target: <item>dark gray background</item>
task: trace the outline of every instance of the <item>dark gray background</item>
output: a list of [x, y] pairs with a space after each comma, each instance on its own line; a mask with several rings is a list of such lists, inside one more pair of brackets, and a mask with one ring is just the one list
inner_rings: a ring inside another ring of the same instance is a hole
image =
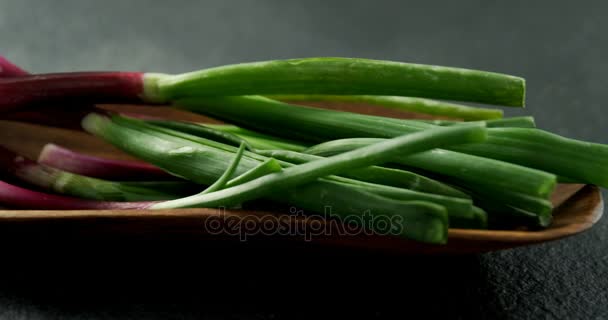
[[[534, 114], [540, 127], [574, 138], [607, 143], [604, 111], [608, 93], [608, 2], [602, 1], [310, 1], [13, 1], [1, 0], [0, 5], [0, 53], [32, 72], [110, 69], [152, 71], [173, 73], [238, 62], [312, 56], [350, 56], [465, 67], [515, 74], [527, 78], [527, 109], [508, 110], [508, 114]], [[0, 274], [0, 316], [11, 318], [65, 317], [76, 318], [136, 318], [197, 317], [282, 318], [304, 313], [310, 315], [384, 316], [394, 312], [405, 318], [418, 311], [460, 318], [481, 317], [519, 319], [608, 319], [608, 223], [605, 219], [585, 234], [549, 244], [476, 256], [453, 258], [396, 257], [370, 253], [319, 251], [306, 248], [264, 249], [237, 246], [228, 251], [205, 244], [189, 249], [162, 242], [88, 243], [86, 249], [72, 242], [44, 246], [38, 241], [11, 247], [1, 263], [6, 271]]]

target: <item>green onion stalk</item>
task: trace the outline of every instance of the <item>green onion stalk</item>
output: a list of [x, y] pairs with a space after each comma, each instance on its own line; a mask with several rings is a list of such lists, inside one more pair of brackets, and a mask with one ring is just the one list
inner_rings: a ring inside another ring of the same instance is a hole
[[308, 58], [302, 59], [279, 60], [238, 64], [206, 69], [177, 75], [135, 72], [83, 72], [31, 75], [0, 79], [0, 112], [10, 112], [28, 105], [52, 102], [105, 103], [143, 102], [148, 103], [165, 103], [192, 96], [223, 96], [257, 94], [304, 94], [401, 96], [468, 101], [519, 107], [524, 106], [525, 90], [525, 81], [521, 78], [503, 74], [466, 69], [376, 60], [349, 58]]
[[[436, 243], [445, 243], [448, 224], [448, 214], [444, 206], [420, 200], [403, 201], [390, 198], [358, 188], [353, 188], [351, 183], [329, 179], [332, 173], [352, 170], [360, 166], [365, 167], [405, 151], [401, 146], [411, 146], [406, 150], [413, 152], [446, 143], [455, 143], [472, 140], [477, 141], [483, 138], [483, 126], [447, 129], [460, 131], [443, 131], [411, 138], [397, 138], [396, 142], [391, 140], [390, 145], [382, 145], [382, 151], [366, 149], [359, 151], [357, 161], [351, 161], [343, 157], [332, 159], [328, 163], [322, 162], [312, 166], [305, 164], [296, 166], [281, 162], [284, 168], [281, 172], [269, 174], [253, 180], [217, 191], [183, 199], [177, 202], [158, 203], [153, 208], [190, 206], [214, 206], [235, 205], [243, 201], [264, 197], [292, 204], [303, 209], [321, 212], [329, 205], [338, 216], [359, 215], [371, 209], [374, 214], [400, 215], [409, 226], [403, 229], [402, 235], [417, 240]], [[141, 121], [117, 117], [111, 119], [96, 115], [89, 115], [82, 123], [86, 130], [103, 138], [118, 147], [132, 154], [172, 173], [200, 183], [211, 184], [225, 172], [227, 164], [237, 151], [236, 147], [212, 141], [199, 143], [207, 139], [193, 136], [186, 140], [183, 133], [176, 132], [169, 134], [171, 130], [147, 124]], [[271, 158], [244, 151], [234, 175], [243, 175]], [[472, 219], [477, 217], [471, 213]]]
[[[223, 120], [253, 129], [297, 140], [324, 141], [342, 138], [380, 136], [380, 137], [395, 136], [437, 128], [437, 126], [422, 122], [411, 122], [397, 123], [389, 121], [394, 119], [314, 108], [295, 106], [256, 96], [247, 97], [217, 97], [195, 98], [179, 101], [177, 107], [219, 118]], [[556, 175], [488, 158], [480, 157], [443, 149], [436, 149], [408, 157], [407, 166], [417, 167], [444, 175], [453, 176], [473, 184], [479, 181], [492, 181], [504, 187], [520, 192], [540, 196], [548, 196], [556, 185]], [[357, 138], [360, 140], [337, 141], [331, 142], [331, 149], [342, 148], [353, 148], [352, 144], [368, 144], [374, 141], [367, 138]], [[308, 153], [316, 149], [309, 149]]]
[[[276, 158], [285, 162], [296, 164], [300, 164], [320, 159], [320, 157], [288, 150], [267, 150], [266, 147], [276, 143], [274, 138], [266, 135], [248, 134], [242, 134], [243, 130], [237, 127], [228, 125], [205, 125], [173, 121], [158, 121], [154, 120], [145, 122], [147, 123], [174, 130], [168, 132], [173, 134], [177, 131], [189, 134], [180, 136], [186, 138], [192, 138], [190, 135], [224, 142], [228, 144], [237, 145], [244, 144], [250, 151], [264, 156]], [[431, 193], [456, 197], [469, 198], [466, 194], [459, 190], [443, 183], [409, 171], [399, 169], [373, 166], [342, 173], [343, 176], [363, 181]], [[205, 144], [208, 140], [194, 140]], [[257, 135], [255, 139], [251, 140], [250, 135]], [[292, 149], [305, 149], [305, 147], [296, 148], [294, 144]]]
[[[176, 103], [178, 107], [212, 116], [247, 128], [298, 140], [316, 141], [320, 142], [334, 139], [368, 137], [388, 138], [437, 127], [430, 123], [407, 121], [400, 123], [387, 118], [292, 105], [257, 96], [245, 97], [198, 97], [181, 100]], [[608, 186], [608, 146], [569, 139], [534, 128], [505, 128], [488, 128], [489, 139], [482, 143], [463, 145], [448, 148], [456, 151], [503, 161], [544, 171], [580, 182], [596, 184], [600, 186]], [[490, 176], [486, 176], [489, 181], [496, 181]]]
[[504, 111], [497, 109], [479, 108], [441, 101], [419, 98], [392, 96], [358, 95], [287, 95], [272, 95], [267, 97], [276, 100], [299, 103], [306, 102], [333, 102], [363, 104], [389, 108], [398, 110], [460, 119], [468, 121], [475, 120], [482, 120], [501, 119]]
[[5, 148], [0, 147], [0, 170], [6, 175], [24, 182], [53, 192], [86, 199], [106, 201], [126, 201], [130, 202], [141, 201], [168, 200], [190, 195], [196, 192], [196, 188], [194, 184], [184, 181], [126, 181], [120, 182], [104, 180], [75, 174], [37, 163]]

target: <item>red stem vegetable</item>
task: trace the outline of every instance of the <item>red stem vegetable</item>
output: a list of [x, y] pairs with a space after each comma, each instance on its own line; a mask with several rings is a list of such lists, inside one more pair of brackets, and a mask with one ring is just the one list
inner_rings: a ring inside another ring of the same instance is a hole
[[141, 202], [113, 202], [89, 200], [50, 194], [30, 190], [23, 188], [1, 181], [0, 182], [0, 203], [17, 208], [55, 210], [68, 210], [91, 209], [103, 210], [104, 209], [145, 209], [155, 203], [151, 201]]
[[0, 57], [0, 78], [11, 77], [28, 75], [28, 73], [11, 62], [5, 58], [1, 56]]
[[46, 144], [39, 155], [38, 163], [46, 165], [70, 172], [91, 177], [109, 180], [129, 181], [132, 180], [144, 180], [175, 179], [175, 177], [160, 169], [145, 162], [137, 161], [120, 160], [101, 158], [76, 152], [54, 144]]

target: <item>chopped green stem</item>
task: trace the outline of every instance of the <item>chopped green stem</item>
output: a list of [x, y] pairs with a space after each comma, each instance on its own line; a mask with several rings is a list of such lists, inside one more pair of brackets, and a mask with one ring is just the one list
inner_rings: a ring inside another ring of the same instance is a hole
[[481, 182], [476, 184], [472, 184], [454, 179], [447, 179], [456, 185], [460, 185], [470, 190], [473, 194], [475, 199], [481, 198], [512, 207], [514, 207], [542, 217], [551, 216], [553, 208], [552, 204], [548, 199], [548, 195], [544, 197], [537, 197], [526, 194], [498, 188], [493, 183], [485, 182]]
[[480, 144], [474, 144], [455, 147], [453, 149], [460, 152], [464, 152], [480, 156], [502, 160], [554, 173], [558, 175], [570, 178], [578, 182], [591, 183], [604, 187], [608, 187], [608, 146], [606, 145], [565, 138], [539, 129], [513, 128], [493, 128], [488, 130], [489, 136], [487, 142]]
[[267, 175], [235, 187], [203, 195], [198, 195], [165, 202], [152, 206], [159, 209], [189, 207], [205, 207], [228, 206], [239, 204], [246, 201], [263, 197], [277, 190], [287, 189], [330, 175], [337, 174], [364, 167], [389, 161], [398, 155], [411, 154], [439, 146], [462, 143], [466, 141], [483, 141], [485, 137], [485, 126], [463, 126], [434, 129], [386, 140], [337, 155], [287, 168], [280, 172]]
[[[354, 188], [347, 184], [337, 183], [319, 185], [312, 183], [299, 186], [295, 192], [288, 192], [271, 198], [283, 202], [296, 204], [298, 208], [323, 213], [332, 217], [338, 217], [345, 221], [355, 221], [365, 225], [365, 221], [373, 220], [373, 217], [383, 218], [389, 221], [391, 226], [390, 230], [380, 230], [372, 222], [371, 230], [378, 234], [400, 236], [424, 242], [440, 244], [447, 242], [447, 231], [448, 219], [446, 209], [440, 205], [424, 201], [405, 201], [388, 198]], [[370, 230], [364, 227], [365, 232]]]
[[[113, 122], [107, 117], [92, 114], [83, 119], [83, 126], [87, 131], [103, 138], [123, 150], [175, 174], [203, 184], [211, 184], [225, 171], [227, 162], [232, 158], [236, 148], [227, 145], [223, 148], [213, 141], [208, 140], [208, 144], [195, 143], [191, 140], [148, 128], [140, 122], [130, 121]], [[341, 183], [324, 179], [320, 179], [311, 183], [288, 189], [279, 190], [268, 196], [273, 200], [294, 205], [300, 208], [321, 212], [329, 208], [333, 213], [341, 217], [350, 216], [359, 216], [367, 212], [401, 218], [405, 227], [397, 234], [416, 240], [434, 243], [444, 243], [446, 239], [448, 220], [447, 213], [442, 206], [420, 201], [403, 202], [356, 190], [346, 187]], [[243, 173], [255, 167], [268, 158], [258, 155], [261, 160], [251, 157], [245, 152], [237, 171]]]
[[[363, 178], [361, 180], [398, 186], [404, 186], [405, 182], [399, 180], [411, 180], [407, 172], [399, 172], [402, 170], [374, 167], [358, 169], [341, 174], [347, 177], [358, 177]], [[132, 126], [140, 132], [161, 132], [202, 144], [218, 148], [227, 151], [232, 152], [236, 151], [234, 147], [225, 145], [217, 142], [189, 134], [151, 125], [135, 119], [130, 119], [122, 117], [113, 117], [119, 123]], [[445, 193], [451, 196], [462, 197], [467, 198], [467, 195], [451, 187], [437, 183], [435, 184], [422, 176], [413, 178], [416, 179], [408, 186], [417, 188], [422, 187], [426, 187], [438, 194]], [[260, 161], [264, 161], [266, 158], [263, 150], [256, 150], [255, 153], [245, 151], [246, 155]], [[292, 158], [293, 162], [286, 160], [280, 163], [284, 167], [290, 167], [294, 163], [302, 163], [305, 161], [298, 161]], [[312, 155], [300, 154], [300, 157], [307, 157], [311, 161], [310, 157], [320, 159]], [[333, 176], [326, 179], [335, 180]]]
[[478, 221], [474, 228], [486, 228], [487, 218], [478, 216], [478, 212], [473, 212], [473, 202], [469, 199], [458, 198], [416, 191], [394, 187], [363, 182], [349, 179], [336, 177], [339, 181], [347, 184], [352, 187], [389, 198], [405, 201], [414, 200], [420, 200], [427, 201], [441, 205], [445, 207], [448, 213], [450, 227], [457, 227], [465, 225], [470, 226], [472, 220]]
[[[491, 181], [497, 188], [515, 191], [538, 196], [545, 196], [551, 193], [556, 184], [556, 177], [551, 174], [505, 162], [441, 149], [435, 149], [407, 156], [401, 156], [393, 160], [394, 163], [426, 170], [435, 173], [459, 179], [471, 184], [476, 184]], [[331, 141], [314, 146], [308, 149], [306, 153], [322, 156], [329, 156], [378, 142], [382, 139], [370, 138], [355, 138], [353, 139], [344, 139]]]
[[223, 189], [227, 183], [234, 174], [234, 173], [238, 167], [240, 161], [243, 155], [246, 146], [245, 143], [241, 143], [234, 158], [231, 163], [226, 170], [220, 177], [217, 181], [207, 188], [199, 194], [205, 194], [217, 191]]
[[467, 101], [512, 106], [523, 106], [525, 97], [525, 79], [508, 75], [474, 70], [386, 61], [348, 58], [307, 58], [301, 59], [281, 60], [236, 64], [166, 77], [157, 82], [160, 95], [169, 100], [196, 95], [205, 96], [228, 96], [258, 94], [318, 94], [341, 95], [377, 95], [404, 96]]
[[[424, 192], [461, 198], [470, 198], [467, 194], [446, 184], [409, 171], [391, 168], [375, 166], [358, 169], [343, 173], [340, 175], [350, 178], [373, 183]], [[282, 150], [262, 150], [257, 153], [295, 164], [299, 164], [313, 161], [323, 158], [318, 156], [290, 151]]]
[[539, 228], [547, 228], [551, 223], [554, 217], [550, 214], [540, 215], [536, 213], [529, 212], [522, 209], [496, 202], [492, 200], [486, 199], [480, 196], [481, 197], [475, 199], [475, 203], [489, 212], [488, 219], [489, 227], [493, 229], [512, 229], [515, 227], [520, 227], [523, 225]]
[[176, 107], [214, 117], [246, 128], [288, 138], [294, 140], [318, 142], [341, 138], [362, 137], [380, 137], [387, 138], [432, 128], [437, 126], [417, 121], [400, 121], [396, 119], [308, 107], [291, 105], [259, 96], [243, 96], [239, 97], [197, 97], [180, 100], [175, 102]]
[[288, 95], [284, 95], [266, 96], [269, 98], [282, 101], [297, 102], [341, 102], [362, 104], [380, 106], [388, 108], [411, 112], [455, 118], [465, 120], [477, 120], [498, 119], [503, 117], [503, 110], [472, 107], [463, 105], [428, 99], [407, 97], [391, 96], [365, 95]]
[[[178, 105], [190, 110], [234, 121], [239, 125], [248, 126], [258, 130], [292, 138], [311, 141], [324, 141], [348, 137], [369, 137], [388, 138], [432, 128], [436, 126], [418, 121], [414, 125], [412, 121], [401, 123], [384, 118], [315, 108], [305, 108], [257, 97], [204, 98], [200, 97], [177, 102]], [[600, 186], [608, 186], [608, 146], [569, 139], [534, 128], [488, 128], [489, 140], [482, 143], [458, 146], [449, 149], [460, 152], [509, 162], [559, 175], [580, 182], [596, 184]]]

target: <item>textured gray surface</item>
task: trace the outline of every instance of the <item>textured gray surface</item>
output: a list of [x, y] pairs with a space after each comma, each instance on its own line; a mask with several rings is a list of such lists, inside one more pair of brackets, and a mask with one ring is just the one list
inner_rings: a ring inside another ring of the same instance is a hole
[[[32, 72], [107, 69], [178, 72], [237, 62], [309, 56], [353, 56], [475, 68], [521, 75], [528, 79], [527, 109], [507, 113], [535, 115], [539, 126], [570, 137], [608, 143], [604, 115], [608, 77], [607, 2], [563, 1], [415, 1], [132, 1], [0, 1], [0, 53]], [[169, 248], [160, 249], [160, 255], [191, 266], [186, 270], [196, 275], [163, 275], [163, 269], [145, 272], [121, 273], [120, 269], [147, 268], [146, 263], [157, 264], [154, 253], [131, 255], [124, 250], [141, 250], [137, 245], [98, 244], [91, 250], [26, 247], [34, 251], [26, 263], [21, 260], [25, 247], [14, 247], [16, 253], [3, 257], [13, 267], [0, 275], [0, 316], [16, 318], [43, 317], [124, 318], [209, 315], [218, 319], [228, 315], [244, 318], [271, 318], [298, 314], [323, 315], [317, 305], [327, 305], [337, 314], [384, 316], [392, 306], [400, 306], [401, 316], [418, 310], [461, 318], [478, 317], [518, 319], [608, 319], [608, 219], [604, 219], [595, 228], [585, 234], [550, 244], [471, 257], [439, 259], [391, 257], [350, 253], [270, 252], [254, 253], [237, 250], [227, 261], [218, 250], [206, 258], [219, 260], [211, 264], [186, 260]], [[256, 265], [241, 283], [237, 264], [255, 257]], [[31, 264], [56, 265], [60, 277], [49, 271], [33, 276], [22, 270], [36, 271]], [[126, 263], [111, 262], [118, 247]], [[347, 296], [355, 305], [343, 306], [335, 300]], [[113, 281], [94, 280], [109, 270]], [[362, 268], [360, 260], [372, 260], [376, 266]], [[307, 307], [289, 308], [299, 301], [307, 301]], [[203, 253], [178, 251], [191, 257]], [[91, 268], [97, 276], [91, 276], [82, 268]], [[72, 256], [84, 254], [82, 261]], [[202, 275], [212, 273], [212, 280]]]

